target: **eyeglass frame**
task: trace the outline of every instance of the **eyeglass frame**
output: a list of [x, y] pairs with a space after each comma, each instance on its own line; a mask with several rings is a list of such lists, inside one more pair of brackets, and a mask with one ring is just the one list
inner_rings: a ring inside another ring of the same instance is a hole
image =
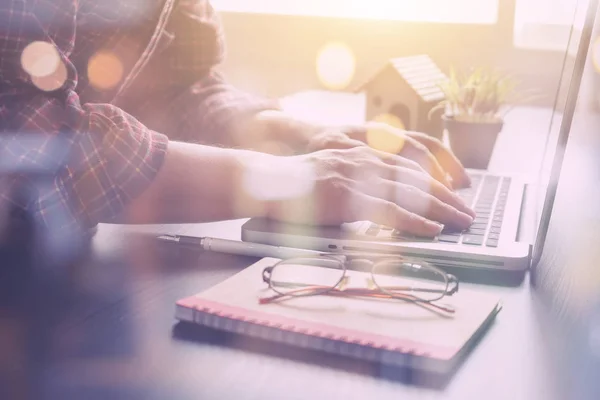
[[[444, 307], [436, 306], [434, 303], [447, 296], [451, 296], [457, 292], [459, 288], [459, 281], [455, 275], [447, 273], [441, 269], [433, 265], [422, 260], [415, 260], [403, 257], [396, 258], [385, 255], [360, 254], [346, 255], [331, 253], [324, 253], [313, 257], [298, 257], [280, 260], [273, 265], [268, 266], [263, 269], [262, 276], [263, 282], [267, 283], [270, 289], [274, 291], [279, 297], [305, 297], [321, 295], [325, 295], [332, 291], [337, 289], [345, 280], [347, 276], [348, 264], [354, 261], [365, 261], [371, 263], [370, 272], [371, 281], [375, 284], [376, 289], [369, 289], [398, 300], [431, 305], [449, 312], [455, 312]], [[337, 262], [342, 268], [340, 278], [334, 285], [328, 286], [319, 291], [303, 294], [295, 294], [285, 293], [275, 288], [272, 283], [271, 278], [272, 271], [279, 265], [296, 260], [331, 260]], [[431, 292], [440, 293], [439, 297], [432, 299], [425, 299], [409, 294], [410, 292], [421, 291], [426, 291], [426, 289], [418, 289], [412, 288], [406, 291], [411, 298], [395, 295], [381, 288], [374, 277], [374, 272], [377, 266], [384, 262], [391, 262], [415, 265], [421, 267], [425, 266], [445, 278], [445, 289], [434, 290], [430, 290]], [[379, 259], [375, 261], [371, 260], [372, 258]]]

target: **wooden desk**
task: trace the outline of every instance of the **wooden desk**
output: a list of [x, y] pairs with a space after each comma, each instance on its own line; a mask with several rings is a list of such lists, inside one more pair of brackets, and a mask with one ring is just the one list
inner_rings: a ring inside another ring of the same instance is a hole
[[[189, 329], [174, 322], [174, 301], [214, 285], [256, 260], [217, 254], [205, 254], [197, 260], [185, 262], [164, 254], [145, 236], [117, 226], [103, 225], [94, 239], [89, 259], [56, 277], [55, 284], [32, 295], [27, 310], [16, 314], [0, 314], [0, 398], [21, 398], [68, 399], [363, 399], [545, 399], [594, 398], [591, 385], [597, 384], [591, 377], [596, 365], [588, 347], [586, 325], [577, 323], [573, 309], [592, 315], [588, 307], [573, 307], [565, 299], [575, 299], [589, 306], [598, 286], [588, 285], [584, 293], [571, 290], [586, 281], [595, 264], [578, 257], [578, 275], [571, 275], [566, 263], [569, 259], [569, 247], [561, 246], [561, 223], [572, 218], [585, 230], [587, 244], [598, 243], [600, 232], [590, 220], [600, 214], [600, 203], [590, 202], [574, 213], [558, 216], [551, 232], [552, 250], [536, 270], [536, 287], [532, 288], [527, 279], [520, 287], [485, 287], [503, 296], [505, 306], [496, 321], [454, 374], [442, 380], [428, 376], [224, 334], [205, 329]], [[233, 238], [239, 237], [240, 220], [204, 225], [210, 235]], [[600, 151], [600, 139], [590, 139], [600, 122], [589, 125], [582, 120], [576, 127], [586, 139], [579, 149]], [[559, 191], [558, 203], [566, 202], [570, 191], [584, 190], [573, 181]], [[583, 157], [567, 153], [572, 172]], [[596, 169], [592, 171], [595, 187], [600, 187]]]

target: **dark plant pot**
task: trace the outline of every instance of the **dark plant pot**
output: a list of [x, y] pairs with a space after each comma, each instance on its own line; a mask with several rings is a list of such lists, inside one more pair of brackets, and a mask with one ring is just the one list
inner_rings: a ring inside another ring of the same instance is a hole
[[447, 129], [450, 146], [453, 152], [461, 162], [465, 168], [483, 169], [487, 169], [498, 135], [503, 127], [503, 121], [484, 123], [486, 122], [472, 122], [456, 121], [451, 117], [443, 115], [442, 118], [445, 130]]

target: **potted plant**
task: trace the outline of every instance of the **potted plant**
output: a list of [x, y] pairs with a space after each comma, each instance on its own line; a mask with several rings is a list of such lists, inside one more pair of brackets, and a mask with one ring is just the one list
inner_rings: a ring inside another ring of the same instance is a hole
[[504, 106], [513, 100], [516, 87], [516, 82], [510, 77], [489, 69], [479, 68], [461, 77], [452, 68], [448, 79], [439, 85], [446, 98], [430, 111], [430, 116], [436, 110], [442, 108], [446, 111], [442, 115], [444, 129], [448, 132], [449, 143], [453, 152], [466, 168], [487, 169], [498, 135], [503, 127], [505, 114], [509, 111]]

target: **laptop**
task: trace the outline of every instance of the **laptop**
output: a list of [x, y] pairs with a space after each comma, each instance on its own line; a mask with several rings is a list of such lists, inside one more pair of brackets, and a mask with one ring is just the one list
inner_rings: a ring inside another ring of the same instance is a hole
[[[538, 261], [541, 256], [552, 209], [564, 153], [576, 105], [599, 0], [580, 0], [574, 17], [583, 16], [585, 20], [582, 29], [577, 29], [573, 23], [563, 62], [561, 76], [555, 98], [550, 127], [546, 136], [541, 166], [534, 183], [527, 183], [517, 176], [493, 175], [485, 171], [469, 170], [472, 181], [471, 187], [456, 192], [472, 206], [478, 215], [472, 226], [465, 232], [445, 232], [434, 238], [409, 237], [389, 227], [363, 221], [335, 226], [308, 226], [284, 223], [263, 219], [250, 219], [242, 227], [242, 240], [250, 242], [335, 252], [340, 251], [377, 252], [395, 254], [421, 258], [440, 267], [452, 267], [500, 270], [523, 272]], [[569, 60], [570, 49], [575, 49], [575, 60]]]

